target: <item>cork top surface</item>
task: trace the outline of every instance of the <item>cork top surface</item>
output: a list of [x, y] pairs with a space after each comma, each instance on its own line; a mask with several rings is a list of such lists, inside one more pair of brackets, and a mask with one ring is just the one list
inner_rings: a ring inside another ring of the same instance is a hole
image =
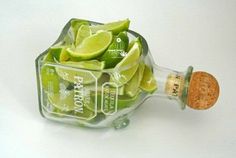
[[213, 106], [216, 102], [219, 96], [219, 91], [220, 91], [218, 83], [214, 76], [206, 72], [197, 71], [192, 74], [189, 86], [188, 91], [187, 105], [192, 108], [194, 109], [201, 110], [207, 109]]

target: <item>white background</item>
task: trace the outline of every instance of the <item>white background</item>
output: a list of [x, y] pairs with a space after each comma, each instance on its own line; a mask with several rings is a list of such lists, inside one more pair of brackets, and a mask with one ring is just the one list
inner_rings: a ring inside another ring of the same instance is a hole
[[[101, 0], [97, 1], [87, 0], [83, 1], [77, 0], [56, 0], [52, 1], [46, 0], [35, 1], [1, 0], [0, 5], [0, 157], [4, 158], [13, 157], [24, 157], [45, 158], [50, 157], [65, 158], [69, 157], [86, 158], [98, 157], [105, 158], [111, 157], [116, 158], [155, 158], [159, 157], [172, 158], [231, 158], [236, 157], [236, 105], [235, 101], [236, 77], [236, 0], [230, 0], [150, 0], [136, 0], [132, 1], [124, 0], [117, 1]], [[193, 65], [196, 70], [205, 70], [215, 75], [219, 82], [221, 89], [220, 97], [215, 107], [206, 111], [195, 111], [191, 109], [180, 110], [176, 103], [158, 98], [152, 98], [146, 101], [134, 114], [131, 118], [131, 124], [125, 129], [117, 131], [110, 129], [91, 130], [52, 122], [44, 119], [39, 115], [37, 95], [34, 59], [54, 42], [66, 22], [73, 17], [88, 19], [103, 22], [108, 22], [126, 18], [130, 18], [131, 22], [130, 28], [142, 34], [146, 39], [157, 64], [178, 70], [186, 70], [187, 66]]]

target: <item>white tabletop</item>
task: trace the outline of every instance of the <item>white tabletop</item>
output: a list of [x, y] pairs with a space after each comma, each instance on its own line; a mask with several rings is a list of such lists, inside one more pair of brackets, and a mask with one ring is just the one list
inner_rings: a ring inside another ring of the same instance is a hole
[[[17, 157], [26, 158], [30, 157], [39, 158], [55, 157], [60, 158], [71, 157], [90, 158], [95, 157], [108, 158], [155, 158], [159, 157], [172, 158], [225, 158], [236, 157], [236, 105], [235, 100], [236, 70], [236, 0], [177, 0], [162, 0], [131, 1], [126, 0], [114, 1], [102, 0], [98, 1], [90, 0], [56, 0], [24, 1], [12, 0], [10, 1], [2, 1], [0, 7], [0, 113], [0, 154], [2, 158]], [[130, 18], [131, 22], [130, 28], [142, 34], [146, 39], [157, 64], [184, 72], [189, 65], [193, 65], [196, 70], [205, 70], [215, 75], [219, 82], [221, 89], [220, 97], [214, 108], [204, 111], [195, 111], [189, 108], [183, 111], [173, 102], [158, 98], [152, 98], [146, 101], [132, 116], [130, 125], [122, 130], [107, 129], [93, 130], [52, 122], [42, 118], [39, 113], [37, 96], [35, 68], [34, 62], [35, 58], [55, 41], [65, 23], [72, 17], [87, 19], [104, 22], [108, 22], [126, 18]]]

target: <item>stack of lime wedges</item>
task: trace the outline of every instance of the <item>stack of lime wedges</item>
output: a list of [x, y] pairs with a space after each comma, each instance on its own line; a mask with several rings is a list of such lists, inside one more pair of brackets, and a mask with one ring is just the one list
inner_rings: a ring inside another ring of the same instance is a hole
[[[153, 76], [152, 68], [146, 65], [142, 57], [143, 51], [141, 38], [130, 38], [127, 33], [129, 28], [130, 21], [128, 19], [99, 25], [94, 25], [85, 20], [73, 19], [71, 22], [70, 28], [61, 41], [58, 42], [49, 48], [43, 60], [43, 64], [41, 68], [41, 81], [44, 92], [48, 94], [48, 101], [54, 108], [54, 112], [59, 111], [66, 114], [70, 114], [72, 113], [80, 118], [94, 118], [98, 112], [100, 117], [103, 112], [101, 102], [104, 85], [109, 85], [118, 92], [117, 96], [117, 109], [120, 110], [132, 106], [138, 98], [141, 93], [153, 93], [157, 88], [157, 84], [155, 79]], [[76, 103], [80, 104], [76, 98], [79, 98], [85, 109], [83, 113], [76, 112]], [[78, 92], [78, 87], [86, 89], [82, 92]], [[78, 84], [78, 81], [83, 82]]]

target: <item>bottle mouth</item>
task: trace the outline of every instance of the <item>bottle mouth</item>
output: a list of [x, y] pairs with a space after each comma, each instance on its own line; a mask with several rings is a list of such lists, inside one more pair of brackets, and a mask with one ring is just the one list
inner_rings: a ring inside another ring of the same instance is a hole
[[[187, 105], [187, 101], [189, 85], [191, 78], [192, 73], [193, 71], [193, 67], [191, 66], [189, 66], [186, 72], [179, 72], [172, 70], [167, 71], [165, 77], [163, 77], [167, 80], [164, 83], [164, 92], [169, 98], [174, 99], [175, 99], [180, 103], [181, 109], [185, 109], [186, 105]], [[164, 70], [163, 67], [162, 69]]]
[[188, 91], [191, 78], [193, 70], [193, 67], [191, 66], [190, 65], [187, 69], [187, 70], [184, 80], [184, 85], [181, 97], [180, 98], [181, 102], [182, 100], [181, 105], [181, 109], [185, 109], [187, 104], [188, 95]]

